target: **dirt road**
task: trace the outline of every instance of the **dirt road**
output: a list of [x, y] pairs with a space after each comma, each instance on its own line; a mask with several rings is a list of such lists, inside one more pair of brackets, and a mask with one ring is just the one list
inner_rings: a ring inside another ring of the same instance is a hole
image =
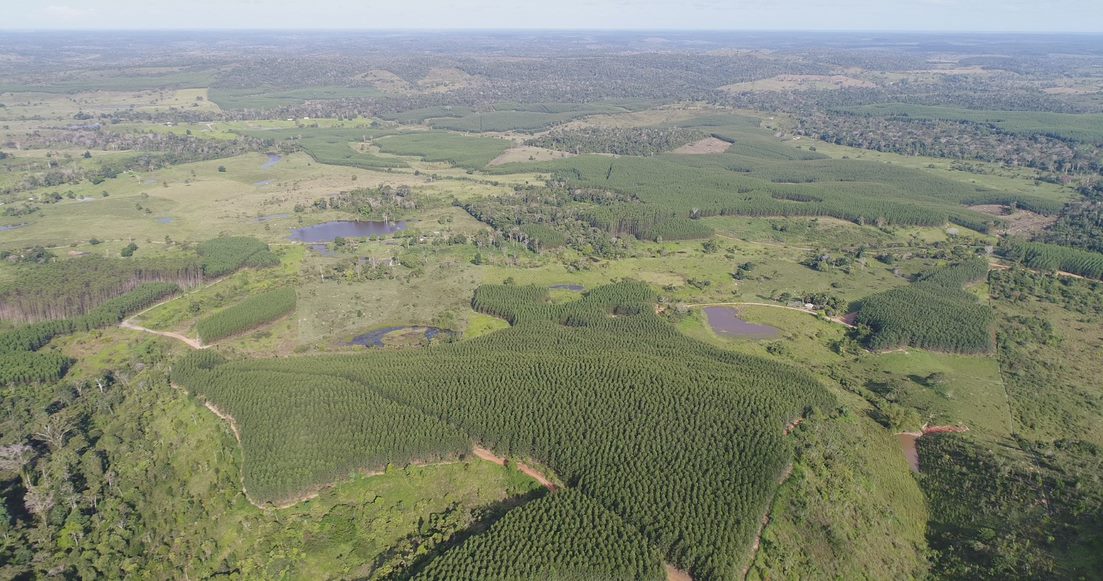
[[[555, 491], [559, 488], [540, 473], [523, 463], [519, 462], [515, 462], [519, 471], [534, 479], [550, 491]], [[505, 459], [496, 455], [488, 449], [477, 446], [473, 448], [473, 454], [479, 458], [500, 465], [505, 465]]]
[[148, 312], [165, 304], [201, 290], [209, 288], [218, 284], [230, 277], [226, 276], [207, 285], [198, 287], [181, 295], [175, 296], [151, 306], [127, 318], [118, 325], [122, 328], [139, 331], [176, 339], [183, 342], [193, 349], [205, 349], [210, 347], [210, 345], [204, 345], [197, 339], [193, 340], [179, 333], [152, 330], [138, 325], [132, 322], [136, 318]]
[[212, 345], [204, 345], [198, 340], [192, 339], [178, 333], [163, 331], [158, 331], [139, 326], [127, 319], [120, 323], [119, 327], [139, 331], [176, 339], [183, 342], [193, 349], [207, 349]]

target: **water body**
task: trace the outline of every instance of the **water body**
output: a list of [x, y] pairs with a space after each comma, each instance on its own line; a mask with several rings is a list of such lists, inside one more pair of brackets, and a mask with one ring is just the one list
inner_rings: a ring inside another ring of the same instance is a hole
[[898, 436], [905, 458], [909, 466], [913, 471], [918, 473], [920, 471], [919, 456], [916, 443], [921, 434], [913, 433], [899, 433]]
[[262, 222], [260, 223], [268, 222], [279, 219], [284, 219], [289, 218], [289, 214], [283, 213], [276, 213], [278, 214], [263, 215], [256, 218], [257, 222]]
[[262, 180], [254, 183], [254, 185], [259, 187], [266, 186], [271, 184], [271, 180]]
[[267, 160], [261, 167], [262, 170], [270, 169], [276, 165], [282, 160], [282, 156], [272, 153], [267, 153]]
[[744, 337], [758, 339], [770, 338], [776, 336], [780, 330], [770, 326], [753, 324], [740, 319], [736, 310], [729, 307], [708, 307], [704, 309], [708, 325], [719, 335], [731, 337]]
[[360, 221], [333, 221], [293, 230], [289, 239], [306, 243], [315, 243], [332, 242], [336, 237], [359, 238], [374, 236], [387, 235], [406, 228], [406, 222]]
[[158, 223], [165, 224], [170, 224], [174, 222], [174, 218], [170, 217], [162, 217], [157, 219]]
[[423, 327], [398, 326], [394, 327], [388, 327], [379, 329], [357, 336], [348, 343], [351, 345], [359, 345], [371, 348], [384, 346], [384, 337], [394, 332], [407, 330], [423, 332], [425, 339], [432, 340], [443, 333], [450, 333], [450, 331], [434, 327]]
[[327, 245], [323, 243], [319, 243], [317, 244], [309, 244], [308, 247], [310, 250], [322, 256], [331, 257], [336, 255], [336, 253], [329, 249]]
[[8, 231], [23, 227], [27, 225], [26, 223], [20, 223], [18, 224], [0, 226], [0, 232]]
[[574, 284], [556, 284], [548, 287], [549, 289], [562, 290], [566, 290], [574, 292], [582, 292], [585, 290], [585, 286]]

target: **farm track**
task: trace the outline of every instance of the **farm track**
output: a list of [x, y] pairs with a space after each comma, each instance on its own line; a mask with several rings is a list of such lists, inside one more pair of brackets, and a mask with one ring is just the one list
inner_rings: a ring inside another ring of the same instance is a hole
[[173, 332], [153, 330], [133, 323], [133, 320], [146, 313], [163, 305], [188, 295], [214, 286], [226, 280], [231, 275], [227, 275], [207, 285], [198, 287], [180, 295], [172, 297], [146, 308], [122, 321], [119, 325], [121, 328], [143, 332], [179, 340], [194, 349], [206, 349], [211, 347], [211, 345], [204, 345], [197, 339], [193, 340], [181, 334]]
[[[546, 488], [549, 492], [554, 492], [558, 489], [557, 485], [552, 482], [539, 472], [525, 464], [521, 462], [514, 462], [519, 471], [534, 479]], [[475, 446], [473, 449], [473, 455], [483, 460], [504, 466], [507, 459], [498, 456], [486, 448]]]
[[[1055, 274], [1060, 277], [1065, 277], [1083, 280], [1093, 280], [1084, 276], [1064, 271], [1055, 271]], [[1012, 267], [1006, 264], [990, 261], [989, 264], [990, 270], [1010, 270]], [[1019, 265], [1020, 267], [1030, 271], [1042, 273], [1047, 272], [1037, 269], [1035, 269]]]
[[207, 349], [213, 345], [203, 345], [197, 340], [191, 339], [179, 333], [153, 330], [134, 324], [129, 319], [122, 322], [118, 325], [122, 328], [134, 330], [175, 339], [183, 342], [193, 349]]

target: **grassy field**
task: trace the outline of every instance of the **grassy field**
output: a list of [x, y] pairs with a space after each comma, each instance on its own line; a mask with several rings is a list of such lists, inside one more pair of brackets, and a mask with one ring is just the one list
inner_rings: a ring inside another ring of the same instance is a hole
[[259, 88], [251, 89], [237, 89], [214, 87], [210, 89], [210, 100], [223, 110], [266, 109], [292, 105], [298, 105], [308, 101], [374, 97], [382, 93], [371, 87], [322, 86], [294, 89]]
[[927, 507], [922, 492], [903, 461], [896, 438], [866, 416], [868, 404], [852, 395], [845, 400], [846, 412], [825, 413], [808, 422], [797, 432], [798, 450], [791, 476], [780, 489], [770, 512], [770, 521], [762, 537], [760, 550], [746, 578], [759, 580], [785, 578], [798, 572], [801, 578], [922, 578], [927, 570], [926, 541]]
[[[65, 120], [74, 124], [81, 124], [72, 117], [81, 112], [92, 115], [108, 114], [121, 111], [135, 111], [151, 113], [176, 109], [200, 113], [217, 111], [218, 107], [207, 99], [207, 88], [123, 89], [105, 89], [93, 92], [43, 91], [19, 92], [5, 92], [0, 87], [0, 102], [6, 106], [0, 108], [0, 121], [14, 121], [38, 118]], [[156, 124], [150, 124], [147, 128], [157, 128]]]
[[[1103, 329], [1099, 316], [1075, 312], [1053, 304], [1033, 300], [1016, 303], [993, 301], [1000, 319], [1001, 363], [1004, 369], [1016, 431], [1033, 439], [1049, 441], [1065, 438], [1075, 438], [1103, 446], [1103, 424], [1100, 420], [1098, 410], [1103, 398], [1103, 364], [1097, 354], [1103, 346]], [[1047, 322], [1049, 327], [1038, 327], [1041, 322]]]
[[[18, 229], [0, 232], [0, 249], [19, 248], [36, 244], [81, 252], [94, 252], [114, 255], [133, 238], [141, 248], [139, 253], [163, 245], [166, 236], [175, 241], [202, 241], [222, 232], [253, 235], [271, 242], [285, 242], [291, 228], [301, 227], [309, 218], [311, 223], [351, 217], [347, 213], [331, 212], [299, 214], [293, 210], [296, 205], [310, 206], [316, 199], [341, 191], [382, 186], [410, 186], [429, 198], [447, 200], [507, 191], [508, 179], [496, 185], [477, 180], [433, 180], [430, 176], [347, 168], [336, 169], [320, 165], [305, 154], [289, 155], [265, 170], [267, 158], [259, 154], [249, 154], [229, 159], [180, 165], [144, 175], [122, 175], [98, 185], [85, 183], [72, 187], [77, 200], [64, 200], [28, 217], [5, 218], [0, 223], [26, 223]], [[86, 244], [93, 236], [105, 242], [97, 247]], [[439, 229], [436, 224], [426, 224], [425, 229]]]
[[379, 138], [376, 143], [383, 152], [392, 154], [418, 157], [430, 162], [446, 162], [457, 166], [475, 169], [482, 168], [511, 146], [511, 142], [501, 139], [486, 137], [470, 137], [452, 133], [433, 132], [429, 133], [410, 133]]

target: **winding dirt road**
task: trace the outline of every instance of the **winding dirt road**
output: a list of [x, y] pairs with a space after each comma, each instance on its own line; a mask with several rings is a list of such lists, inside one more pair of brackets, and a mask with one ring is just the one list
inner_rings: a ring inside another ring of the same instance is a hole
[[[547, 479], [544, 475], [523, 463], [519, 462], [515, 462], [517, 468], [521, 472], [534, 479], [550, 491], [555, 492], [558, 488], [554, 483]], [[473, 447], [473, 454], [480, 459], [504, 466], [506, 461], [505, 459], [496, 455], [488, 449], [477, 446]]]
[[207, 349], [212, 345], [204, 345], [198, 340], [189, 338], [179, 333], [153, 330], [132, 323], [129, 318], [120, 323], [121, 328], [129, 329], [144, 332], [175, 339], [183, 342], [193, 349]]
[[207, 349], [212, 345], [203, 345], [199, 339], [191, 339], [179, 333], [155, 330], [143, 327], [134, 323], [133, 320], [147, 312], [173, 301], [188, 295], [214, 286], [229, 278], [229, 275], [214, 281], [207, 285], [199, 286], [185, 293], [170, 298], [153, 305], [127, 318], [120, 323], [119, 327], [126, 329], [149, 333], [178, 340], [184, 343], [194, 349]]

